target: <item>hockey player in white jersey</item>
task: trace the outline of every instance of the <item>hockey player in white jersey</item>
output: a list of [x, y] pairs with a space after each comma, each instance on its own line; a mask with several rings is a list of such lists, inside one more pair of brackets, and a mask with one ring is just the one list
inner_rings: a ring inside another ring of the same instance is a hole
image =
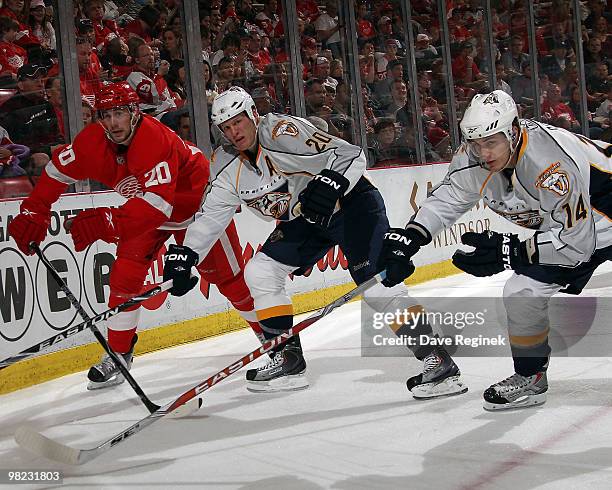
[[[164, 278], [174, 280], [174, 294], [183, 294], [194, 286], [188, 271], [205, 255], [241, 204], [268, 221], [278, 220], [278, 224], [261, 249], [246, 266], [245, 279], [254, 299], [257, 316], [267, 338], [273, 338], [293, 326], [293, 306], [285, 288], [287, 275], [314, 265], [334, 245], [339, 244], [348, 260], [351, 276], [358, 284], [366, 281], [381, 270], [377, 263], [384, 234], [389, 228], [383, 200], [377, 189], [365, 178], [366, 158], [361, 149], [316, 128], [305, 119], [272, 113], [259, 118], [252, 97], [240, 87], [233, 87], [215, 98], [212, 108], [212, 121], [223, 133], [229, 144], [216, 149], [211, 158], [211, 170], [214, 174], [200, 214], [188, 229], [183, 246], [171, 246], [166, 255]], [[306, 364], [297, 335], [271, 355], [272, 359], [267, 365], [247, 371], [247, 388], [252, 391], [288, 391], [307, 387]], [[423, 361], [424, 371], [406, 381], [415, 398], [427, 398], [463, 393], [468, 389], [462, 384], [458, 367], [443, 348], [433, 347], [431, 341], [422, 346], [417, 343], [412, 348], [415, 355]], [[374, 286], [363, 296], [387, 308], [399, 301], [417, 307], [416, 302], [410, 298], [404, 283], [394, 287]], [[416, 325], [395, 325], [396, 334], [417, 337], [432, 335], [431, 327], [425, 323]]]
[[516, 271], [505, 284], [503, 293], [515, 373], [484, 391], [484, 409], [497, 410], [544, 404], [548, 387], [546, 373], [551, 350], [548, 343], [548, 305], [550, 297], [560, 291], [578, 295], [598, 265], [612, 258], [612, 146], [551, 126], [530, 120], [519, 120], [515, 103], [506, 92], [497, 90], [489, 94], [476, 95], [466, 110], [460, 126], [464, 141], [454, 156], [445, 179], [434, 189], [404, 229], [392, 229], [386, 236], [382, 260], [386, 264], [388, 285], [399, 283], [413, 272], [409, 261], [424, 243], [428, 243], [444, 228], [452, 224], [481, 199], [492, 210], [515, 224], [534, 230], [533, 236], [521, 242], [516, 235], [491, 231], [463, 233], [462, 242], [475, 248], [472, 252], [456, 251], [452, 261], [461, 270], [476, 276], [489, 276], [507, 269]]

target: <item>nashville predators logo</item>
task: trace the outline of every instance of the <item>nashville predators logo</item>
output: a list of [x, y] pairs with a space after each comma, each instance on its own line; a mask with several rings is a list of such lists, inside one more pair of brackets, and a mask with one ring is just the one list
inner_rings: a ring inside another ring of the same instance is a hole
[[499, 215], [517, 225], [525, 228], [532, 229], [539, 229], [543, 222], [543, 218], [539, 215], [538, 211], [532, 210], [516, 213], [511, 213], [505, 212], [491, 208], [495, 212]]
[[291, 197], [291, 193], [281, 192], [270, 192], [258, 198], [247, 202], [248, 206], [258, 211], [265, 216], [269, 216], [275, 219], [281, 219], [287, 212]]
[[498, 95], [493, 92], [487, 96], [483, 102], [483, 104], [495, 104], [499, 103]]
[[298, 135], [299, 131], [297, 127], [294, 123], [284, 120], [280, 120], [272, 130], [272, 138], [274, 139], [281, 135], [286, 134], [290, 136], [295, 137]]
[[539, 175], [535, 183], [536, 187], [548, 190], [560, 196], [564, 196], [570, 192], [570, 184], [568, 174], [558, 169], [561, 165], [560, 162], [555, 162]]

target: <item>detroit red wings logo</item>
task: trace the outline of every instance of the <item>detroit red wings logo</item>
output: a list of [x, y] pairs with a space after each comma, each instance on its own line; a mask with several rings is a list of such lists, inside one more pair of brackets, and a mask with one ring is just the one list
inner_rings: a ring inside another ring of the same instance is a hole
[[142, 190], [140, 185], [136, 177], [132, 175], [126, 177], [117, 183], [114, 188], [116, 192], [120, 194], [123, 198], [129, 199], [136, 196], [142, 196]]
[[291, 196], [291, 194], [286, 192], [270, 192], [258, 198], [247, 202], [248, 206], [258, 211], [263, 215], [272, 217], [276, 219], [281, 219], [286, 213], [289, 207]]
[[142, 100], [148, 103], [153, 103], [152, 85], [150, 80], [142, 80], [138, 85], [136, 91]]

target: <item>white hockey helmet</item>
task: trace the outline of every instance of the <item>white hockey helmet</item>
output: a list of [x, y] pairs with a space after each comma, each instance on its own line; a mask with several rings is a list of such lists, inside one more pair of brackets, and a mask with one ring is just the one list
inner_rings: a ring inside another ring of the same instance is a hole
[[513, 147], [513, 123], [518, 120], [518, 113], [516, 105], [511, 96], [502, 90], [496, 90], [487, 94], [479, 94], [475, 95], [466, 109], [463, 117], [460, 123], [460, 127], [464, 140], [468, 141], [474, 139], [483, 138], [495, 134], [499, 132], [503, 132]]
[[218, 126], [239, 114], [245, 112], [252, 121], [257, 125], [256, 113], [256, 107], [253, 99], [243, 88], [234, 86], [216, 96], [212, 105], [212, 113], [211, 118], [213, 123]]

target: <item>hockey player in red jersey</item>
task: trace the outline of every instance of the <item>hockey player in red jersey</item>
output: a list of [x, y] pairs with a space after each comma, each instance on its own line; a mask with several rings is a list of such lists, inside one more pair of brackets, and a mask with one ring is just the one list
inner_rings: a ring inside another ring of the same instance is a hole
[[[138, 95], [125, 82], [103, 85], [95, 99], [100, 123], [86, 126], [71, 143], [56, 151], [30, 196], [22, 202], [20, 214], [9, 224], [10, 234], [22, 252], [29, 255], [31, 242], [39, 243], [44, 240], [50, 220], [50, 208], [67, 186], [79, 180], [91, 178], [113, 188], [128, 200], [117, 208], [104, 207], [84, 210], [66, 224], [77, 251], [82, 251], [98, 240], [117, 244], [116, 260], [111, 270], [109, 307], [114, 307], [141, 292], [147, 272], [158, 251], [171, 235], [181, 244], [187, 227], [200, 206], [209, 177], [209, 162], [199, 149], [188, 145], [173, 132], [154, 118], [140, 113]], [[243, 278], [243, 260], [235, 226], [232, 221], [210, 252], [198, 266], [199, 274], [209, 282], [214, 283], [257, 332], [261, 332], [253, 310], [253, 300]], [[139, 315], [139, 307], [117, 315], [108, 322], [108, 340], [112, 349], [123, 356], [129, 368], [131, 364]], [[89, 370], [89, 390], [114, 385], [125, 381], [112, 360], [106, 356]]]

